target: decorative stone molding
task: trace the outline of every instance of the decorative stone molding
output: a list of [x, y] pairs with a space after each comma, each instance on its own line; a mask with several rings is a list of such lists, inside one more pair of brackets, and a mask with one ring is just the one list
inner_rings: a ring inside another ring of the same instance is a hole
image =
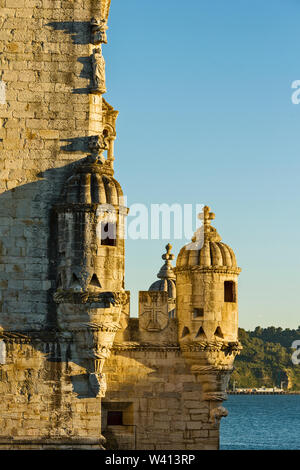
[[192, 366], [191, 367], [191, 372], [198, 375], [205, 375], [209, 373], [214, 373], [216, 374], [224, 372], [230, 372], [230, 374], [233, 370], [233, 366], [222, 366], [206, 365], [202, 366], [198, 365], [194, 365]]
[[[54, 295], [54, 301], [59, 304], [65, 303], [78, 304], [92, 304], [90, 303], [104, 304], [103, 308], [108, 308], [112, 305], [117, 306], [122, 305], [126, 305], [128, 302], [128, 294], [125, 292], [103, 292], [99, 293], [83, 292], [75, 292], [71, 290], [58, 290]], [[98, 308], [102, 307], [99, 304]]]
[[223, 351], [226, 355], [231, 354], [238, 354], [242, 349], [241, 345], [238, 341], [236, 342], [212, 341], [213, 342], [203, 341], [198, 341], [196, 342], [189, 342], [181, 344], [181, 350], [184, 352], [198, 352], [202, 351], [213, 352]]
[[[99, 208], [99, 204], [93, 203], [89, 204], [83, 203], [68, 203], [64, 204], [57, 205], [54, 210], [58, 213], [73, 212], [92, 213], [96, 213], [97, 209]], [[110, 206], [114, 208], [115, 212], [115, 214], [119, 214], [125, 216], [129, 213], [129, 209], [125, 207], [121, 207], [115, 204], [110, 204]], [[101, 210], [103, 209], [102, 207]], [[100, 212], [99, 210], [98, 213]]]
[[6, 438], [0, 437], [0, 450], [28, 450], [28, 448], [36, 450], [84, 450], [90, 449], [101, 450], [105, 450], [104, 445], [106, 443], [106, 439], [102, 436], [97, 439], [84, 437], [69, 437], [65, 436], [56, 438], [51, 436], [52, 437], [44, 437], [39, 439], [35, 438], [19, 439], [14, 437]]
[[128, 351], [149, 351], [156, 352], [154, 351], [161, 352], [171, 351], [175, 352], [180, 353], [180, 348], [178, 344], [165, 344], [161, 343], [157, 344], [151, 343], [127, 342], [123, 342], [125, 343], [114, 343], [112, 350], [115, 352]]
[[123, 306], [127, 305], [129, 302], [129, 296], [128, 292], [114, 292], [113, 294], [114, 298], [113, 305], [118, 306], [120, 305]]
[[0, 332], [0, 340], [3, 340], [8, 343], [13, 343], [15, 342], [19, 344], [21, 343], [25, 343], [29, 344], [32, 340], [32, 338], [26, 334], [21, 333], [17, 332], [13, 332], [2, 330]]
[[206, 273], [231, 274], [237, 275], [241, 273], [241, 268], [237, 268], [217, 267], [203, 267], [199, 266], [195, 265], [197, 266], [187, 266], [177, 267], [173, 269], [176, 274], [184, 272], [193, 272]]
[[89, 329], [95, 331], [107, 332], [111, 332], [114, 333], [118, 331], [119, 327], [117, 324], [113, 323], [94, 323], [90, 322], [92, 323], [83, 323], [79, 325], [84, 329], [88, 328]]

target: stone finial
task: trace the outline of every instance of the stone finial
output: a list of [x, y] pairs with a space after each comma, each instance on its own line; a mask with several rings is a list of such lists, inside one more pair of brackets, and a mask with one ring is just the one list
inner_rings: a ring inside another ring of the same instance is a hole
[[210, 211], [210, 207], [204, 205], [203, 212], [198, 215], [198, 218], [203, 221], [204, 230], [207, 231], [208, 231], [211, 223], [211, 221], [215, 219], [215, 214], [211, 212]]
[[158, 278], [163, 279], [174, 279], [176, 278], [171, 261], [175, 258], [174, 254], [171, 254], [172, 246], [169, 242], [165, 247], [166, 249], [166, 253], [162, 255], [162, 259], [165, 260], [165, 263], [160, 270], [157, 276]]
[[202, 246], [205, 242], [209, 241], [218, 242], [222, 240], [220, 236], [215, 228], [211, 226], [211, 221], [215, 219], [215, 214], [212, 212], [210, 212], [210, 207], [204, 205], [203, 212], [198, 215], [198, 218], [202, 221], [202, 225], [196, 232], [192, 240], [194, 242], [201, 242]]

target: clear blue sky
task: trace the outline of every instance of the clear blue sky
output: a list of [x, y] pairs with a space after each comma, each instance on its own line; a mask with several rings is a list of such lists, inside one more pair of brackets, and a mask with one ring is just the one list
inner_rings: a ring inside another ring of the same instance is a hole
[[[300, 105], [291, 104], [292, 82], [300, 78], [300, 2], [296, 0], [180, 0], [112, 0], [108, 34], [109, 42], [103, 49], [107, 64], [108, 93], [104, 97], [120, 112], [117, 129], [115, 176], [121, 183], [130, 205], [137, 202], [149, 205], [153, 203], [208, 204], [217, 215], [214, 224], [225, 242], [234, 248], [241, 271], [239, 289], [240, 326], [247, 329], [257, 326], [277, 326], [295, 328], [300, 324], [299, 239], [300, 226], [299, 205]], [[131, 241], [126, 242], [126, 287], [132, 294], [132, 316], [136, 316], [138, 291], [147, 289], [155, 279], [162, 262], [160, 257], [167, 241]], [[173, 242], [175, 255], [186, 240]]]

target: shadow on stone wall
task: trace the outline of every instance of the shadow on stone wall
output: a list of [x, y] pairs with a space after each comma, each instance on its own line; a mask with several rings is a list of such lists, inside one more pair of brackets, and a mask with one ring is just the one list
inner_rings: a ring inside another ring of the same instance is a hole
[[90, 22], [78, 21], [71, 21], [67, 22], [51, 22], [45, 25], [50, 26], [53, 30], [58, 31], [62, 31], [66, 34], [70, 35], [72, 40], [73, 44], [82, 45], [88, 45], [90, 42], [91, 30], [91, 26]]
[[[64, 183], [82, 161], [80, 160], [59, 168], [49, 169], [37, 174], [38, 180], [31, 183], [21, 185], [6, 191], [0, 195], [0, 262], [1, 266], [0, 275], [0, 339], [4, 340], [7, 345], [17, 343], [21, 345], [28, 344], [36, 350], [42, 352], [47, 362], [64, 363], [59, 370], [64, 370], [68, 368], [68, 363], [75, 359], [72, 349], [72, 341], [64, 336], [57, 328], [57, 306], [53, 299], [53, 295], [56, 289], [58, 253], [57, 224], [56, 215], [52, 207], [61, 200], [61, 194]], [[86, 148], [86, 139], [82, 138], [72, 139], [72, 151], [76, 151]], [[80, 395], [88, 395], [88, 385], [86, 379], [86, 392], [83, 394], [82, 379], [79, 388]], [[76, 388], [76, 380], [73, 387]]]
[[[69, 21], [71, 22], [51, 22], [45, 25], [51, 28], [55, 31], [63, 31], [65, 34], [70, 35], [73, 44], [78, 45], [86, 45], [91, 44], [91, 22]], [[72, 94], [87, 94], [91, 93], [91, 87], [93, 86], [92, 77], [92, 62], [90, 56], [84, 56], [76, 58], [78, 63], [82, 64], [82, 69], [79, 75], [80, 78], [86, 79], [90, 80], [90, 84], [84, 88], [76, 88], [72, 90]]]
[[57, 241], [57, 229], [52, 208], [59, 200], [61, 191], [65, 181], [79, 162], [75, 162], [56, 169], [49, 169], [36, 175], [39, 180], [10, 189], [0, 195], [0, 261], [2, 268], [0, 274], [1, 286], [0, 326], [5, 329], [22, 331], [30, 329], [35, 330], [55, 325], [55, 308], [51, 298], [56, 285]]
[[90, 84], [85, 88], [76, 88], [72, 89], [72, 94], [90, 94], [93, 86], [92, 71], [92, 60], [90, 56], [84, 56], [82, 57], [78, 57], [77, 61], [81, 64], [82, 64], [82, 69], [79, 76], [81, 78], [90, 80]]

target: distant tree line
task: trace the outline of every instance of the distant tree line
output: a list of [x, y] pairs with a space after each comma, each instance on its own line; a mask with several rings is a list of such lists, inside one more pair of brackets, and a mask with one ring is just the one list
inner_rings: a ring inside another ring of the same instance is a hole
[[291, 347], [293, 342], [300, 339], [300, 325], [297, 330], [277, 328], [273, 327], [263, 328], [257, 326], [254, 331], [247, 331], [243, 329], [239, 329], [239, 339], [244, 349], [236, 359], [234, 364], [235, 368], [230, 381], [229, 388], [233, 389], [233, 382], [237, 388], [246, 388], [283, 386], [284, 388], [292, 390], [300, 390], [300, 365], [293, 365], [291, 358], [294, 350]]
[[251, 338], [256, 338], [254, 337], [261, 339], [266, 342], [278, 343], [282, 346], [286, 348], [290, 348], [293, 342], [300, 339], [300, 325], [297, 330], [293, 329], [286, 329], [271, 327], [266, 328], [262, 328], [258, 325], [253, 332], [248, 332]]

